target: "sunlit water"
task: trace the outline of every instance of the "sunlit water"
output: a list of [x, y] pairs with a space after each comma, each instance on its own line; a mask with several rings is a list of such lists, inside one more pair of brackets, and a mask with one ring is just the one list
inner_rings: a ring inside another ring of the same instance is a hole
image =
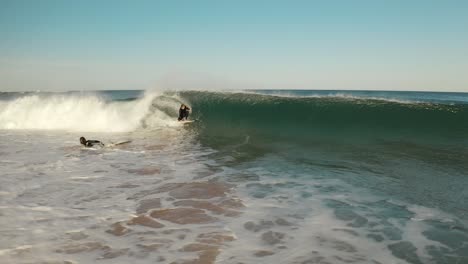
[[[59, 121], [54, 121], [56, 128], [45, 130], [14, 128], [0, 130], [0, 263], [7, 263], [468, 263], [467, 185], [464, 141], [458, 146], [447, 145], [441, 146], [390, 140], [365, 142], [321, 141], [293, 142], [260, 140], [252, 130], [243, 130], [236, 138], [224, 134], [202, 133], [196, 124], [182, 125], [172, 121], [171, 112], [154, 114], [143, 123], [121, 118], [120, 112], [137, 119], [149, 115], [138, 110], [128, 113], [128, 107], [115, 107], [98, 100], [99, 104], [90, 103], [101, 116], [114, 116], [125, 132], [107, 132], [97, 124], [93, 132], [77, 132], [81, 126], [86, 126], [86, 120], [61, 129]], [[77, 139], [83, 135], [90, 139], [98, 139], [106, 143], [131, 140], [128, 144], [111, 147], [83, 148]], [[177, 109], [179, 97], [171, 97], [173, 101], [164, 99], [162, 105]], [[132, 124], [143, 125], [144, 129], [133, 129]], [[135, 103], [140, 106], [146, 104], [145, 99]]]

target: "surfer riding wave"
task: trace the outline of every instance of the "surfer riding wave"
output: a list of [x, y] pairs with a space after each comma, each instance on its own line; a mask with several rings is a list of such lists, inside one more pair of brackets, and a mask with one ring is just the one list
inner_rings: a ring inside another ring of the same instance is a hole
[[187, 120], [189, 113], [189, 112], [191, 109], [184, 104], [183, 104], [180, 106], [179, 113], [178, 121]]

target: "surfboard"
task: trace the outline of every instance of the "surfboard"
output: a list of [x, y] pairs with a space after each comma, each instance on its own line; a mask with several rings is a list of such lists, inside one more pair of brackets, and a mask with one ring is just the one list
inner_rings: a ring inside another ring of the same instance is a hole
[[180, 123], [184, 124], [191, 123], [192, 123], [196, 120], [185, 120], [183, 121], [179, 121]]
[[131, 140], [126, 140], [128, 141], [121, 141], [114, 143], [112, 143], [104, 146], [108, 147], [113, 147], [119, 145], [126, 144], [132, 142]]

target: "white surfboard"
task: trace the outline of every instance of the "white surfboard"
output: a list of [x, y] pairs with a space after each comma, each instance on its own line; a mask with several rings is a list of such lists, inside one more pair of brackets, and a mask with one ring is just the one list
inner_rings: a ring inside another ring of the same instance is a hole
[[126, 144], [132, 142], [131, 140], [126, 140], [128, 141], [121, 141], [114, 143], [112, 143], [104, 146], [108, 147], [113, 147], [119, 145]]
[[178, 122], [184, 124], [191, 123], [192, 123], [196, 120], [182, 120], [184, 121], [180, 121]]

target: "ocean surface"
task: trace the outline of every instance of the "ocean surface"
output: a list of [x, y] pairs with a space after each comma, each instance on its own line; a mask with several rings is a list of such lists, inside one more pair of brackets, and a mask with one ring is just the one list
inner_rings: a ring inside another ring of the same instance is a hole
[[[274, 263], [321, 264], [361, 263], [468, 264], [468, 93], [275, 90], [250, 90], [233, 92], [185, 91], [179, 92], [124, 91], [69, 92], [59, 93], [33, 92], [26, 93], [0, 92], [0, 263]], [[182, 102], [192, 107], [191, 124], [177, 123], [178, 108]], [[107, 146], [86, 148], [79, 145], [79, 136], [103, 141]], [[125, 140], [132, 140], [128, 144], [111, 145]]]

